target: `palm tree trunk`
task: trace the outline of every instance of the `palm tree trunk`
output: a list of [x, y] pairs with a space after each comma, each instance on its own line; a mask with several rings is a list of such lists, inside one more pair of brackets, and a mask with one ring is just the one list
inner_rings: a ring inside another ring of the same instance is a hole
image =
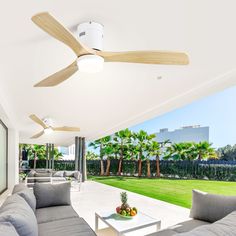
[[138, 166], [138, 176], [141, 177], [142, 173], [142, 163], [141, 156], [142, 158], [142, 153], [141, 151], [139, 155]]
[[100, 160], [101, 166], [100, 175], [103, 176], [104, 174], [104, 168], [103, 159]]
[[146, 160], [147, 164], [147, 177], [150, 178], [151, 176], [150, 164], [150, 160], [148, 159]]
[[117, 175], [120, 176], [121, 175], [122, 167], [122, 159], [124, 158], [120, 157], [118, 165], [118, 171]]
[[109, 176], [110, 174], [110, 160], [108, 157], [107, 161], [106, 172], [106, 176]]
[[157, 154], [156, 159], [156, 177], [159, 178], [160, 176], [160, 164], [159, 157]]

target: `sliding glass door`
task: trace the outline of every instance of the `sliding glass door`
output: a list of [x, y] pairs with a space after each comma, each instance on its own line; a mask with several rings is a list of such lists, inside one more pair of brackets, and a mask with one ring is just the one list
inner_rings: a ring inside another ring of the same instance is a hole
[[7, 128], [1, 120], [0, 121], [0, 194], [7, 189], [7, 159], [8, 161], [7, 154], [7, 138], [8, 140]]

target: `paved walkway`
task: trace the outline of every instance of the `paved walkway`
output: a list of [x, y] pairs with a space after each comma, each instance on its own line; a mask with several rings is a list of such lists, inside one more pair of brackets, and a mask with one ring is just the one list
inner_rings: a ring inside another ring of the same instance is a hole
[[[122, 190], [117, 188], [106, 185], [92, 181], [88, 181], [83, 183], [80, 192], [72, 191], [72, 204], [77, 213], [86, 220], [93, 229], [95, 225], [95, 211], [104, 211], [115, 210], [116, 207], [120, 205], [120, 193]], [[147, 197], [137, 194], [126, 191], [128, 194], [128, 201], [131, 206], [135, 206], [141, 211], [157, 219], [161, 219], [162, 229], [172, 225], [189, 219], [189, 210], [185, 208]], [[127, 234], [127, 236], [142, 236], [155, 231], [155, 226], [153, 226], [142, 230], [136, 231], [132, 233]], [[99, 236], [111, 236], [116, 235], [108, 229], [105, 228], [99, 231]], [[99, 226], [103, 228], [107, 226], [101, 223]]]

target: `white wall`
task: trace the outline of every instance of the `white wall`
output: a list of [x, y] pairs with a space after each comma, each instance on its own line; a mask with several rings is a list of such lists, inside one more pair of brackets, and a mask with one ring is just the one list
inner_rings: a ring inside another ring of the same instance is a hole
[[[16, 183], [18, 183], [19, 167], [19, 133], [16, 127], [16, 124], [14, 120], [15, 118], [14, 114], [10, 108], [8, 101], [5, 98], [3, 91], [2, 92], [0, 87], [0, 118], [7, 127], [8, 129], [8, 190], [11, 190]], [[1, 198], [7, 194], [2, 194], [2, 196], [0, 196], [0, 200]]]

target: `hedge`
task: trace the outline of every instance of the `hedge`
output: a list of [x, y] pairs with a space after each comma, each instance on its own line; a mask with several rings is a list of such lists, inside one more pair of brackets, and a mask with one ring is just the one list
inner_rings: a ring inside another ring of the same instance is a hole
[[[192, 179], [202, 179], [217, 180], [232, 181], [236, 181], [236, 162], [214, 161], [170, 161], [160, 160], [160, 167], [161, 177], [171, 178]], [[127, 176], [137, 176], [138, 168], [137, 161], [131, 160], [123, 160], [122, 165], [122, 175]], [[99, 160], [87, 160], [87, 174], [96, 176], [100, 174], [100, 164], [101, 164]], [[74, 161], [64, 161], [60, 160], [54, 162], [54, 166], [55, 170], [74, 170], [75, 166]], [[116, 175], [118, 166], [118, 160], [111, 160], [110, 175]], [[156, 173], [156, 161], [151, 159], [150, 163], [152, 176], [155, 177]], [[46, 160], [38, 160], [36, 168], [46, 168]], [[146, 161], [142, 161], [142, 172], [143, 176], [146, 176], [147, 170]], [[30, 167], [33, 168], [33, 160], [30, 160]], [[104, 159], [104, 171], [106, 168], [106, 162]]]

